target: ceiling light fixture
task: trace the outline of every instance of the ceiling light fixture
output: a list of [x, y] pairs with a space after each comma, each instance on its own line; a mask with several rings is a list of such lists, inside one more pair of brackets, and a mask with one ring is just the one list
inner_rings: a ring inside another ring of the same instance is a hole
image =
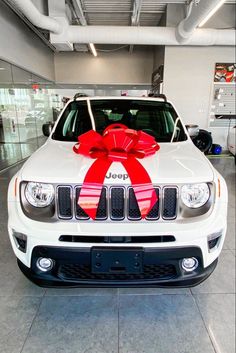
[[4, 67], [0, 67], [1, 72], [2, 71], [6, 69]]
[[198, 26], [198, 27], [202, 27], [216, 12], [224, 3], [227, 0], [221, 0], [207, 15], [200, 23]]
[[92, 53], [96, 58], [97, 56], [97, 52], [93, 43], [89, 43], [89, 46]]

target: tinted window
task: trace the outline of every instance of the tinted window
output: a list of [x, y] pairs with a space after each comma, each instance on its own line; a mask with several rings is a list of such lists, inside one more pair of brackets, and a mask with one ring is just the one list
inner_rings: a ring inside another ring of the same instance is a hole
[[[97, 132], [102, 133], [106, 127], [113, 123], [121, 123], [132, 129], [141, 130], [150, 134], [159, 142], [182, 141], [187, 139], [181, 123], [178, 119], [177, 115], [170, 103], [164, 102], [160, 102], [149, 100], [133, 100], [103, 99], [101, 100], [90, 100], [91, 108], [94, 119]], [[76, 101], [69, 104], [60, 119], [53, 136], [54, 139], [66, 141], [76, 141], [79, 135], [92, 129], [91, 118], [88, 110], [87, 101]]]

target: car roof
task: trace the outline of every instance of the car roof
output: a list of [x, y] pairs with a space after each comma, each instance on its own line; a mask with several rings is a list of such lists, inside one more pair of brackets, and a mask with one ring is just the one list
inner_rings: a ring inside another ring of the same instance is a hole
[[[170, 103], [169, 101], [165, 101], [165, 99], [164, 98], [154, 97], [147, 97], [129, 96], [96, 96], [88, 97], [90, 96], [85, 97], [79, 97], [75, 99], [76, 101], [87, 100], [135, 100], [154, 101], [162, 102], [166, 103], [166, 102]], [[73, 101], [73, 99], [72, 99], [69, 101]]]

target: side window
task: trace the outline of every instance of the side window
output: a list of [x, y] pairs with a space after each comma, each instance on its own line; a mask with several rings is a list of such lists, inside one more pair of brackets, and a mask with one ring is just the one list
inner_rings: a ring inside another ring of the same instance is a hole
[[175, 133], [173, 138], [173, 142], [184, 141], [188, 138], [187, 137], [182, 127], [181, 121], [179, 119], [178, 122], [176, 126]]
[[74, 110], [71, 110], [68, 114], [63, 127], [63, 137], [68, 136], [75, 131], [75, 121], [78, 114], [78, 111]]
[[169, 111], [166, 111], [164, 112], [166, 124], [166, 132], [168, 133], [172, 133], [174, 129], [174, 122], [173, 117]]

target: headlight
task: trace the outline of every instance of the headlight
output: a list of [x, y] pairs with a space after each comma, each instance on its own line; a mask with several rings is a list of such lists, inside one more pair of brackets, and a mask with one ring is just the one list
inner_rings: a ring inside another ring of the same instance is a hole
[[28, 183], [25, 190], [25, 196], [27, 200], [32, 206], [39, 207], [45, 207], [49, 205], [50, 205], [54, 198], [54, 189], [53, 185], [49, 184], [33, 182], [28, 182]]
[[204, 205], [209, 199], [210, 195], [210, 191], [208, 185], [205, 183], [200, 183], [198, 184], [188, 184], [183, 186], [181, 190], [181, 197], [182, 201], [187, 207], [192, 208], [198, 208]]

